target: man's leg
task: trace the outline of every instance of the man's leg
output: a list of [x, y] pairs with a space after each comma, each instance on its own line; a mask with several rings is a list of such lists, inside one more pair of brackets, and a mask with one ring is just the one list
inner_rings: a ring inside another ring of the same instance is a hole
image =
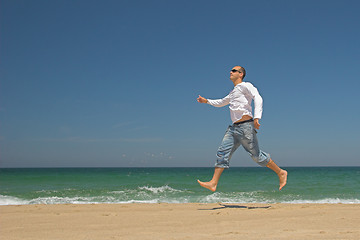
[[217, 154], [217, 160], [215, 166], [215, 168], [212, 180], [208, 182], [202, 182], [199, 180], [197, 180], [199, 184], [203, 187], [208, 189], [212, 191], [216, 191], [217, 185], [219, 181], [221, 175], [225, 168], [229, 168], [229, 162], [234, 152], [239, 146], [240, 145], [238, 140], [234, 137], [234, 126], [229, 126], [225, 134], [221, 144], [218, 149]]
[[253, 160], [261, 166], [264, 167], [266, 166], [272, 170], [278, 175], [279, 179], [279, 190], [280, 190], [286, 185], [287, 179], [287, 171], [284, 170], [278, 167], [271, 159], [269, 154], [262, 151], [259, 148], [256, 132], [254, 129], [253, 123], [247, 123], [240, 126], [243, 127], [244, 136], [241, 141], [241, 143], [246, 151], [249, 153]]
[[270, 159], [269, 163], [265, 166], [267, 167], [274, 171], [278, 176], [279, 178], [279, 190], [280, 190], [286, 185], [287, 181], [287, 175], [288, 175], [287, 171], [282, 169], [276, 165], [274, 161]]
[[214, 192], [215, 191], [221, 175], [224, 170], [224, 168], [215, 167], [214, 174], [212, 180], [208, 182], [202, 182], [198, 180], [197, 180], [199, 184], [203, 187], [208, 189]]

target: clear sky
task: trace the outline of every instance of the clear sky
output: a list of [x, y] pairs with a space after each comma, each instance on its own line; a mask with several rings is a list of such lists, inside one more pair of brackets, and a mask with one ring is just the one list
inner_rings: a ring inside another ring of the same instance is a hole
[[[221, 1], [127, 0], [1, 0], [0, 6], [0, 167], [213, 167], [216, 158], [215, 153], [230, 122], [229, 107], [217, 108], [195, 102], [198, 95], [213, 99], [225, 97], [233, 87], [229, 77], [229, 70], [236, 65], [244, 66], [248, 72], [245, 80], [257, 87], [264, 100], [264, 111], [258, 136], [261, 149], [269, 153], [280, 166], [360, 166], [359, 147], [360, 128], [357, 121], [360, 117], [359, 103], [360, 27], [360, 1], [306, 1], [257, 1], [225, 0]], [[232, 158], [231, 166], [257, 166], [240, 147]]]

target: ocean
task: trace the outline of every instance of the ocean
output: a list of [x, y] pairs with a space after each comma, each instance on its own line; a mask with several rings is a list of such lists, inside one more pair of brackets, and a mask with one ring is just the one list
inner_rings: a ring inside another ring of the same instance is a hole
[[91, 204], [104, 203], [108, 204], [119, 203], [213, 203], [221, 202], [226, 203], [329, 203], [360, 204], [360, 167], [284, 167], [288, 172], [288, 183], [282, 191], [278, 191], [278, 180], [277, 175], [267, 168], [255, 167], [233, 167], [224, 171], [222, 175], [216, 192], [212, 192], [199, 186], [196, 180], [207, 181], [211, 179], [214, 168], [46, 168], [0, 169], [0, 205], [56, 204]]

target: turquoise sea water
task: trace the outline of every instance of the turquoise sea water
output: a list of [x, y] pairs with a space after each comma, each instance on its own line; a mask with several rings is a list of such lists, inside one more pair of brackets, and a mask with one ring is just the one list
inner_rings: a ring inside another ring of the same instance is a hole
[[213, 168], [78, 168], [0, 169], [0, 205], [49, 204], [61, 204], [68, 203], [79, 204], [102, 203], [157, 203], [161, 202], [172, 203], [214, 203], [218, 202], [229, 203], [343, 203], [347, 204], [360, 203], [360, 167], [291, 167], [285, 168], [289, 173], [287, 185], [282, 191], [278, 191], [278, 178], [272, 171], [266, 168], [255, 167], [251, 168], [238, 168], [234, 167], [224, 171], [216, 193], [211, 192], [199, 186], [196, 180], [209, 181], [213, 173]]

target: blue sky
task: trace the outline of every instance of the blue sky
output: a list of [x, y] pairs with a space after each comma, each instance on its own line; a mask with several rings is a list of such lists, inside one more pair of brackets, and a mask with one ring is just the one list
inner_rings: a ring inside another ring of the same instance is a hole
[[[243, 65], [248, 72], [245, 80], [255, 84], [264, 100], [264, 111], [258, 136], [261, 148], [270, 154], [280, 166], [360, 166], [358, 151], [360, 130], [357, 121], [360, 117], [359, 102], [360, 26], [359, 1], [189, 1], [155, 0], [151, 1], [129, 0], [114, 1], [2, 0], [0, 4], [0, 167], [210, 167], [214, 165], [216, 150], [230, 121], [228, 107], [216, 108], [195, 102], [198, 95], [213, 99], [225, 97], [233, 86], [229, 78], [229, 70], [236, 65]], [[257, 166], [241, 147], [233, 156], [230, 166]]]

